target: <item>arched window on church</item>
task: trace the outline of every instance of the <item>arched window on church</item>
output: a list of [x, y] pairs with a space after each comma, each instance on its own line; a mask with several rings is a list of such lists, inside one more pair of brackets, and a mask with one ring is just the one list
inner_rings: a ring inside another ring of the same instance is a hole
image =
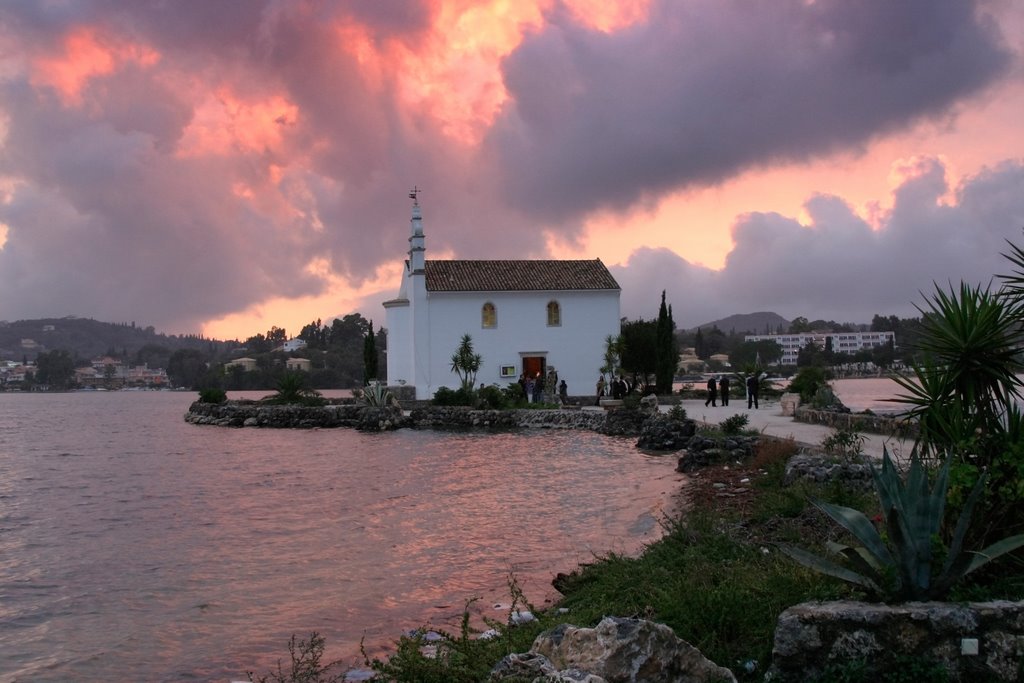
[[496, 309], [493, 303], [488, 302], [483, 305], [481, 313], [482, 327], [486, 329], [491, 328], [496, 328], [497, 324]]
[[550, 301], [547, 305], [547, 326], [561, 326], [561, 321], [560, 306], [557, 301]]

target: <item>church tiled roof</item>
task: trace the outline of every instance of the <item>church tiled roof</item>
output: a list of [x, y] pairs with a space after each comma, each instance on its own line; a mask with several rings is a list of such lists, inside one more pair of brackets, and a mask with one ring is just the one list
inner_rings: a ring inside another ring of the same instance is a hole
[[588, 260], [426, 260], [425, 265], [426, 290], [439, 292], [470, 291], [528, 291], [551, 290], [619, 290], [619, 285], [600, 259]]

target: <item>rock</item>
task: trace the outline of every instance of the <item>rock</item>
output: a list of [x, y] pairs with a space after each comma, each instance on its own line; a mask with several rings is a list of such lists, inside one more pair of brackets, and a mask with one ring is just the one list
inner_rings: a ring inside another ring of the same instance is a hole
[[799, 480], [808, 480], [820, 483], [837, 482], [848, 488], [867, 491], [874, 489], [874, 480], [871, 472], [872, 466], [869, 458], [865, 456], [852, 456], [842, 457], [817, 453], [801, 452], [794, 456], [787, 462], [784, 477], [784, 484], [790, 485]]
[[696, 423], [692, 420], [675, 420], [665, 416], [659, 415], [650, 418], [643, 423], [637, 447], [645, 450], [660, 451], [673, 451], [686, 448], [692, 438], [696, 433]]
[[604, 425], [597, 430], [607, 435], [616, 436], [637, 436], [641, 433], [643, 424], [650, 416], [646, 413], [637, 410], [623, 409], [608, 410], [604, 415]]
[[503, 658], [492, 670], [489, 677], [488, 681], [513, 681], [517, 682], [526, 681], [541, 683], [607, 683], [603, 678], [575, 669], [568, 669], [564, 671], [556, 671], [554, 667], [545, 656], [532, 653], [510, 654]]
[[[909, 661], [915, 661], [922, 667], [935, 667], [952, 680], [1018, 681], [1023, 660], [1021, 646], [1024, 641], [1024, 602], [951, 603], [921, 602], [890, 605], [849, 601], [807, 603], [790, 607], [780, 615], [775, 633], [771, 668], [767, 675], [774, 681], [803, 681], [820, 676], [826, 668], [862, 661], [866, 667], [864, 680], [874, 680], [880, 672], [905, 670]], [[966, 640], [981, 644], [979, 655], [965, 655], [962, 649]]]
[[800, 395], [797, 393], [783, 393], [780, 399], [780, 403], [783, 416], [793, 417], [796, 413], [796, 409], [800, 406]]
[[652, 414], [659, 412], [658, 403], [658, 397], [654, 394], [648, 394], [640, 399], [639, 406], [640, 410]]
[[676, 636], [669, 627], [646, 620], [606, 617], [594, 628], [580, 628], [565, 624], [538, 636], [531, 649], [531, 653], [543, 655], [557, 671], [575, 670], [590, 674], [611, 683], [697, 683], [705, 681], [736, 681], [732, 672], [708, 660], [694, 647]]

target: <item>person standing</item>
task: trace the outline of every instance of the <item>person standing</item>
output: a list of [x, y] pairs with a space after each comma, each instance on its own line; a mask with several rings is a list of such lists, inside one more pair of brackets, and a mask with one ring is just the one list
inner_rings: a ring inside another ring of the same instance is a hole
[[600, 375], [596, 385], [596, 392], [597, 396], [595, 401], [595, 405], [600, 405], [600, 401], [604, 394], [606, 386], [606, 383], [603, 375]]
[[727, 375], [723, 375], [719, 381], [719, 387], [722, 406], [729, 406], [729, 392], [730, 382]]
[[713, 407], [717, 406], [716, 399], [717, 401], [717, 383], [714, 375], [712, 375], [707, 382], [707, 398], [705, 402], [706, 408], [709, 404]]
[[539, 404], [542, 401], [544, 385], [544, 376], [539, 371], [534, 379], [534, 383], [532, 391], [533, 403]]
[[558, 389], [558, 393], [560, 401], [562, 405], [567, 405], [568, 401], [567, 388], [567, 384], [564, 379], [560, 381]]
[[527, 403], [531, 403], [534, 402], [535, 384], [534, 380], [532, 376], [527, 376], [524, 382], [524, 390], [526, 398]]
[[747, 378], [746, 383], [748, 398], [748, 410], [753, 406], [754, 409], [758, 409], [759, 382], [756, 374], [753, 374]]

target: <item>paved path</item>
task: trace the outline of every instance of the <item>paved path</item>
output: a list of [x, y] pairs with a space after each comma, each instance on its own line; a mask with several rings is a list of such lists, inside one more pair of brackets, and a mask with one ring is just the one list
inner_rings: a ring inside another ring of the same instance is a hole
[[[781, 407], [778, 401], [761, 400], [759, 409], [747, 409], [745, 400], [731, 400], [729, 406], [705, 407], [703, 399], [681, 400], [680, 405], [686, 410], [688, 418], [711, 424], [716, 424], [735, 414], [745, 414], [749, 416], [748, 427], [769, 435], [785, 438], [790, 436], [797, 442], [813, 445], [820, 445], [824, 439], [833, 433], [832, 429], [825, 426], [800, 422], [781, 414]], [[881, 459], [884, 445], [894, 454], [909, 455], [914, 440], [903, 440], [899, 438], [867, 433], [862, 433], [866, 440], [863, 447], [864, 454]], [[667, 410], [668, 406], [662, 406], [662, 410]]]

